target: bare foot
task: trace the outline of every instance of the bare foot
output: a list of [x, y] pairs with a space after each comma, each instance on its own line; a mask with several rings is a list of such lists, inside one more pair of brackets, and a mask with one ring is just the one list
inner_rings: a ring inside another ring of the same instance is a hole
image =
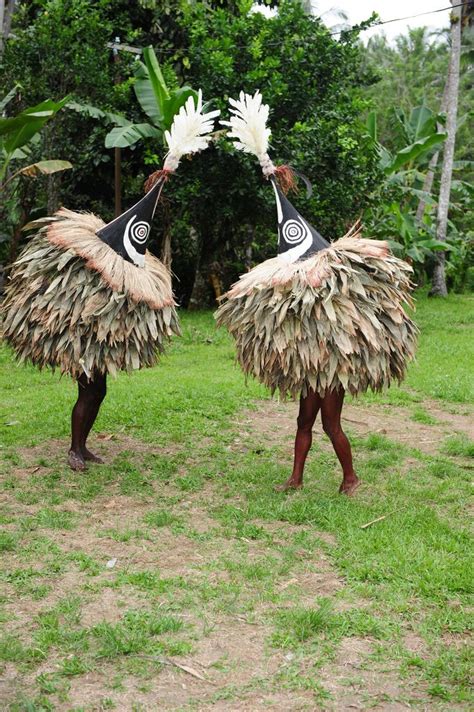
[[72, 470], [77, 471], [83, 471], [87, 468], [82, 454], [72, 450], [70, 450], [68, 454], [68, 463]]
[[90, 451], [86, 448], [82, 448], [82, 454], [85, 461], [88, 461], [99, 464], [104, 464], [104, 460]]
[[355, 476], [355, 479], [348, 481], [343, 481], [339, 488], [339, 493], [350, 497], [354, 494], [357, 489], [361, 484], [361, 480]]
[[281, 485], [274, 486], [274, 492], [286, 492], [286, 491], [302, 489], [303, 485], [303, 481], [295, 481], [290, 478], [285, 482]]

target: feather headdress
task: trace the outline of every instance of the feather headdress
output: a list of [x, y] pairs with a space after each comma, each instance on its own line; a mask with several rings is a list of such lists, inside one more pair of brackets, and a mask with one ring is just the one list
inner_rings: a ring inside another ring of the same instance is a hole
[[214, 119], [220, 114], [219, 110], [203, 113], [202, 98], [202, 90], [199, 89], [196, 105], [192, 96], [190, 96], [174, 118], [170, 131], [165, 131], [165, 139], [169, 149], [164, 165], [165, 170], [175, 171], [182, 156], [198, 152], [205, 149], [209, 143], [214, 125]]
[[220, 123], [231, 128], [229, 134], [231, 138], [238, 139], [233, 143], [238, 149], [255, 155], [258, 159], [266, 178], [275, 172], [275, 168], [268, 154], [269, 141], [271, 132], [267, 125], [269, 114], [269, 106], [262, 103], [262, 97], [258, 89], [253, 96], [241, 92], [238, 100], [229, 99], [231, 116], [230, 121], [221, 121]]
[[197, 103], [191, 95], [175, 116], [169, 132], [165, 131], [165, 139], [169, 149], [163, 167], [149, 176], [145, 184], [146, 195], [137, 203], [98, 231], [98, 236], [124, 258], [138, 266], [143, 267], [145, 263], [146, 244], [150, 233], [152, 221], [164, 182], [177, 168], [183, 155], [199, 152], [207, 147], [214, 124], [214, 118], [221, 112], [217, 111], [203, 113], [202, 98], [202, 90], [198, 91]]
[[288, 263], [297, 261], [329, 246], [328, 242], [297, 211], [284, 194], [285, 185], [290, 187], [294, 178], [291, 168], [287, 166], [275, 167], [268, 153], [270, 130], [267, 126], [269, 106], [262, 103], [262, 97], [258, 89], [253, 96], [241, 92], [238, 100], [229, 99], [231, 116], [230, 121], [221, 121], [222, 124], [231, 128], [229, 136], [235, 139], [234, 144], [238, 149], [255, 155], [258, 159], [264, 176], [270, 180], [275, 193], [277, 208], [279, 240], [279, 255]]

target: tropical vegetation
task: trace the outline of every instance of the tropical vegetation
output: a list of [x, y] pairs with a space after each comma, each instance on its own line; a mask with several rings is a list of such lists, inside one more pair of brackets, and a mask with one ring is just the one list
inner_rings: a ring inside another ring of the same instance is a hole
[[[432, 37], [424, 30], [412, 30], [392, 45], [380, 36], [363, 45], [364, 24], [335, 33], [296, 0], [272, 3], [278, 10], [268, 17], [254, 10], [250, 1], [204, 3], [112, 0], [93, 4], [87, 0], [38, 0], [14, 3], [11, 33], [4, 45], [0, 74], [5, 87], [21, 86], [2, 110], [6, 120], [44, 101], [67, 103], [41, 132], [32, 149], [31, 162], [50, 157], [72, 163], [70, 172], [46, 176], [16, 192], [16, 203], [25, 206], [25, 218], [56, 209], [60, 203], [76, 209], [90, 209], [109, 220], [121, 204], [129, 205], [140, 195], [145, 177], [162, 163], [164, 152], [162, 136], [175, 110], [200, 86], [206, 99], [225, 112], [228, 96], [259, 88], [272, 108], [272, 156], [279, 162], [288, 161], [312, 180], [314, 196], [294, 195], [297, 206], [330, 238], [336, 237], [361, 216], [369, 234], [390, 239], [397, 252], [414, 263], [417, 283], [430, 282], [438, 254], [446, 254], [447, 286], [461, 291], [472, 286], [472, 228], [468, 218], [473, 202], [473, 166], [469, 151], [469, 115], [472, 110], [472, 56], [469, 26], [463, 27], [457, 136], [446, 235], [439, 237], [437, 209], [446, 126], [446, 107], [443, 103], [450, 48], [447, 34]], [[167, 187], [166, 200], [155, 228], [153, 250], [171, 252], [178, 296], [182, 304], [209, 304], [243, 269], [275, 252], [274, 202], [251, 158], [235, 154], [225, 137], [218, 133], [218, 150], [212, 149], [185, 165]], [[14, 201], [7, 201], [0, 254], [5, 262], [15, 252], [22, 220]], [[22, 165], [17, 154], [7, 169], [12, 176]]]

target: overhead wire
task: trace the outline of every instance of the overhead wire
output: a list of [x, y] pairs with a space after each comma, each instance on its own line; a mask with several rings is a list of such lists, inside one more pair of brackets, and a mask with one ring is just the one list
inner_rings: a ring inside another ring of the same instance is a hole
[[[451, 5], [446, 7], [424, 12], [411, 15], [399, 18], [394, 18], [384, 21], [375, 21], [371, 27], [365, 28], [361, 31], [372, 29], [372, 27], [376, 27], [388, 24], [395, 22], [402, 21], [419, 17], [426, 15], [435, 14], [456, 8], [461, 7], [466, 3], [462, 2], [455, 5]], [[339, 30], [335, 34], [345, 30]]]

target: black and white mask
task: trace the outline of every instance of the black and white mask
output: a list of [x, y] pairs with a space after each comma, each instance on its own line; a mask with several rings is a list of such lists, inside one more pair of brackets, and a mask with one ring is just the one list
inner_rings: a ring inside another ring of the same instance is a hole
[[277, 207], [278, 229], [279, 238], [278, 255], [291, 264], [301, 259], [306, 259], [315, 253], [328, 247], [330, 243], [325, 240], [297, 211], [277, 185], [275, 178], [270, 178], [275, 194]]
[[113, 220], [97, 232], [97, 236], [126, 260], [140, 267], [144, 267], [146, 247], [149, 236], [153, 218], [163, 185], [163, 180], [159, 180], [151, 190], [136, 204]]

